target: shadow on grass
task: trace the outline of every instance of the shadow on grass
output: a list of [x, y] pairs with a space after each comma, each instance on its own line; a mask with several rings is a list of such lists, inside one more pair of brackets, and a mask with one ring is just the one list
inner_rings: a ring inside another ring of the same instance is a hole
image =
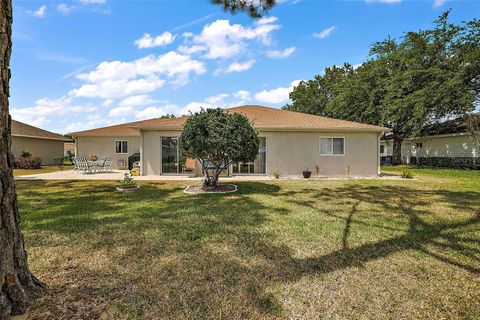
[[[68, 269], [67, 277], [101, 283], [107, 277], [102, 293], [85, 294], [81, 288], [91, 288], [90, 284], [81, 284], [73, 289], [62, 284], [53, 287], [46, 304], [65, 317], [86, 317], [86, 311], [72, 311], [68, 309], [55, 309], [55, 300], [60, 296], [80, 296], [85, 305], [97, 304], [102, 310], [93, 310], [87, 316], [96, 315], [112, 304], [120, 312], [133, 316], [153, 317], [160, 314], [170, 318], [216, 318], [220, 315], [225, 318], [257, 318], [266, 316], [283, 316], [282, 305], [269, 290], [272, 285], [297, 281], [305, 275], [327, 273], [357, 266], [407, 250], [416, 250], [440, 261], [475, 274], [480, 273], [478, 239], [464, 235], [480, 229], [479, 192], [427, 191], [401, 186], [368, 186], [343, 184], [333, 188], [309, 188], [289, 190], [281, 185], [255, 182], [239, 183], [239, 192], [233, 195], [187, 195], [182, 192], [184, 186], [180, 183], [164, 184], [146, 183], [137, 191], [130, 193], [117, 193], [109, 183], [54, 182], [30, 183], [29, 187], [20, 191], [29, 245], [45, 247], [59, 245], [41, 237], [46, 233], [58, 233], [84, 248], [85, 252], [107, 251], [110, 263], [105, 269], [88, 270], [79, 263]], [[294, 215], [306, 209], [317, 212], [319, 216], [343, 221], [345, 225], [341, 233], [341, 249], [320, 256], [298, 259], [293, 249], [262, 227], [277, 216]], [[356, 246], [348, 240], [355, 226], [383, 228], [401, 235]], [[469, 218], [439, 217], [432, 211], [429, 201], [440, 203], [452, 209], [472, 212]], [[372, 208], [370, 220], [356, 218], [361, 205]], [[325, 210], [325, 204], [336, 204], [336, 210]], [[281, 207], [282, 202], [289, 202], [293, 207]], [[33, 204], [44, 199], [45, 203]]]

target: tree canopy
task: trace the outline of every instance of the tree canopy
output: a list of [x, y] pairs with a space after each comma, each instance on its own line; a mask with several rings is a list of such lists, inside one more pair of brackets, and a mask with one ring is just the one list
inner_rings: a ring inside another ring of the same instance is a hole
[[259, 143], [258, 133], [253, 127], [248, 118], [241, 114], [237, 113], [227, 113], [222, 108], [202, 110], [192, 115], [186, 122], [179, 140], [181, 149], [186, 156], [192, 158], [199, 160], [202, 166], [202, 172], [204, 176], [204, 186], [209, 187], [216, 187], [220, 173], [234, 163], [239, 162], [249, 162], [254, 161], [258, 153]]
[[224, 10], [232, 14], [236, 14], [238, 12], [245, 12], [249, 14], [253, 18], [260, 18], [266, 12], [274, 7], [277, 1], [275, 0], [210, 0], [214, 4], [223, 6]]
[[438, 18], [433, 29], [408, 32], [399, 40], [389, 38], [372, 44], [368, 60], [356, 68], [347, 63], [340, 67], [335, 66], [325, 69], [324, 74], [315, 76], [313, 80], [301, 82], [290, 95], [293, 103], [284, 109], [391, 127], [394, 144], [394, 163], [401, 162], [401, 144], [406, 137], [418, 137], [426, 125], [451, 117], [463, 116], [474, 110], [480, 97], [480, 23], [477, 19], [457, 25], [448, 22], [448, 10]]

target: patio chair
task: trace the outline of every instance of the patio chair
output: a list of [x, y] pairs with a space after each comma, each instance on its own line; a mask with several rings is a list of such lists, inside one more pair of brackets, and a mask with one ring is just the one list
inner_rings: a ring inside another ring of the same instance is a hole
[[191, 174], [189, 175], [193, 175], [195, 171], [195, 159], [189, 158], [187, 158], [185, 162], [182, 166], [182, 174], [189, 173]]
[[80, 170], [82, 170], [84, 174], [89, 173], [93, 173], [93, 171], [94, 167], [87, 162], [86, 158], [78, 158], [77, 161], [79, 169]]
[[80, 170], [79, 168], [78, 161], [76, 157], [72, 157], [72, 162], [74, 166], [73, 172], [74, 170], [74, 172]]
[[111, 170], [112, 158], [110, 157], [104, 157], [103, 162], [103, 163], [100, 167], [100, 171], [106, 172], [110, 172]]

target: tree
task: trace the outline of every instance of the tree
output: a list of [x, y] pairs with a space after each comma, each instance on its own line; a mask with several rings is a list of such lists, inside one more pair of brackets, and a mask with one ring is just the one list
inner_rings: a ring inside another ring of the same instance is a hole
[[20, 218], [13, 174], [13, 156], [11, 152], [11, 119], [9, 115], [9, 89], [10, 71], [9, 66], [12, 44], [11, 40], [12, 30], [12, 0], [0, 0], [0, 55], [1, 59], [0, 90], [0, 210], [0, 319], [7, 319], [12, 315], [17, 315], [25, 312], [31, 299], [39, 296], [43, 286], [40, 282], [29, 270], [27, 262], [27, 254], [25, 249], [23, 236], [19, 228]]
[[253, 127], [247, 117], [238, 113], [227, 113], [222, 108], [202, 110], [194, 114], [186, 121], [181, 135], [179, 139], [182, 152], [188, 157], [197, 159], [202, 164], [202, 173], [204, 177], [204, 187], [209, 187], [213, 188], [217, 187], [219, 175], [233, 163], [254, 161], [258, 153], [259, 143], [258, 133]]
[[479, 100], [480, 90], [480, 22], [476, 20], [458, 25], [448, 23], [448, 10], [437, 19], [435, 28], [416, 32], [409, 32], [399, 41], [390, 38], [373, 44], [367, 61], [354, 70], [347, 64], [340, 68], [334, 67], [326, 69], [324, 75], [318, 75], [313, 79], [295, 88], [291, 94], [292, 104], [285, 107], [291, 110], [329, 116], [336, 118], [386, 126], [392, 128], [393, 148], [393, 164], [401, 164], [401, 145], [406, 137], [420, 137], [423, 127], [446, 118], [463, 116], [474, 110]]
[[235, 14], [238, 12], [246, 12], [253, 18], [258, 18], [262, 17], [262, 14], [267, 11], [274, 7], [276, 3], [276, 0], [211, 0], [212, 3], [218, 5], [222, 5], [225, 11], [232, 13], [230, 14]]

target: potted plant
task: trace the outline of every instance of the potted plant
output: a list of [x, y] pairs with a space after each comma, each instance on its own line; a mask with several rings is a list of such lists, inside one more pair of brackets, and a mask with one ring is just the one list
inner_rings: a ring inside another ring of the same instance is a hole
[[306, 167], [303, 171], [303, 176], [306, 180], [307, 179], [311, 177], [311, 173], [313, 173], [307, 168]]
[[125, 173], [124, 178], [123, 180], [117, 181], [120, 184], [115, 188], [119, 191], [129, 191], [137, 189], [141, 186], [137, 185], [132, 176], [130, 173]]

